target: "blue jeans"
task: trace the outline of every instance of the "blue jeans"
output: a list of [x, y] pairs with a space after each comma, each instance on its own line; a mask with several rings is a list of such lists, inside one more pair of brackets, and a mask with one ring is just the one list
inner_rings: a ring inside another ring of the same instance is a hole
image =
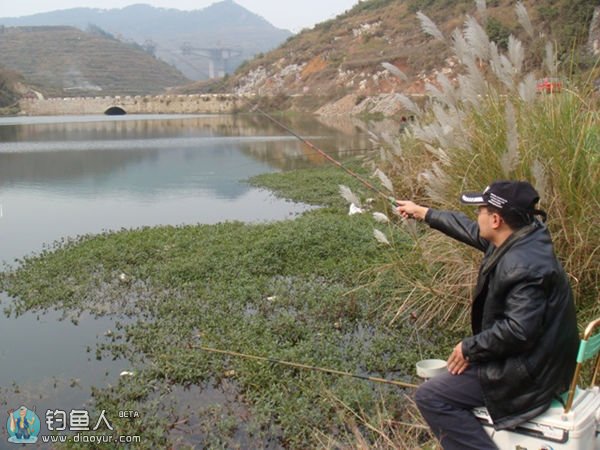
[[440, 442], [444, 450], [497, 450], [497, 447], [485, 431], [479, 421], [471, 412], [472, 408], [484, 405], [483, 395], [477, 373], [477, 367], [472, 365], [460, 375], [453, 375], [448, 372], [428, 380], [417, 389], [415, 396], [416, 404], [432, 431]]
[[15, 436], [18, 439], [28, 439], [30, 438], [30, 434], [27, 428], [17, 428], [17, 430]]

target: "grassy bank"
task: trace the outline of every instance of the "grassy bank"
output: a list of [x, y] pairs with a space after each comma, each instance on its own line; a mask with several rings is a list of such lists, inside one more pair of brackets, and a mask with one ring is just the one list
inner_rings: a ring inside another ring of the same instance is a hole
[[[79, 310], [115, 315], [120, 322], [96, 351], [97, 358], [129, 358], [134, 376], [121, 377], [117, 386], [95, 390], [95, 408], [118, 418], [118, 410], [140, 410], [140, 419], [115, 419], [117, 433], [141, 435], [144, 448], [164, 447], [168, 442], [230, 448], [273, 447], [307, 448], [352, 432], [347, 425], [354, 412], [375, 417], [383, 399], [388, 420], [404, 421], [409, 390], [256, 362], [203, 353], [195, 347], [202, 345], [364, 374], [413, 381], [414, 365], [420, 358], [445, 355], [456, 339], [413, 328], [410, 318], [391, 324], [383, 312], [396, 281], [374, 269], [389, 263], [396, 251], [408, 251], [408, 240], [401, 230], [390, 231], [396, 250], [380, 245], [373, 237], [373, 218], [368, 214], [348, 216], [341, 197], [336, 203], [332, 194], [322, 201], [333, 206], [311, 211], [292, 221], [250, 225], [241, 223], [141, 229], [81, 238], [40, 255], [26, 258], [14, 272], [4, 274], [1, 287], [19, 300], [13, 306], [15, 312], [59, 308], [74, 316]], [[333, 174], [327, 168], [267, 176], [259, 181], [297, 199], [318, 200], [318, 187]], [[229, 404], [211, 402], [197, 391], [216, 388], [233, 391]], [[183, 408], [188, 391], [198, 393], [198, 402]], [[376, 433], [362, 425], [366, 437]]]

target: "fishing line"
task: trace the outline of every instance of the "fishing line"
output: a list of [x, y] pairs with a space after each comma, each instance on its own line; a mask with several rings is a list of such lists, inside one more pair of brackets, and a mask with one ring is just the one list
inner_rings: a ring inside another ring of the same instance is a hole
[[[375, 148], [371, 147], [369, 148], [355, 148], [343, 149], [339, 152], [348, 155], [361, 155], [367, 152], [375, 150]], [[294, 162], [306, 162], [308, 157], [304, 154], [300, 154], [302, 155], [292, 157], [286, 156], [286, 160]], [[257, 161], [263, 163], [267, 163], [267, 164], [281, 161], [281, 158], [274, 157], [270, 157], [262, 159], [258, 159]], [[229, 168], [242, 168], [250, 166], [256, 164], [256, 161], [251, 161], [233, 166], [229, 166]], [[273, 151], [268, 153], [274, 153]]]
[[202, 346], [190, 346], [191, 348], [201, 350], [206, 352], [226, 355], [246, 359], [257, 360], [257, 361], [274, 363], [300, 369], [316, 371], [325, 373], [351, 377], [359, 379], [378, 383], [389, 384], [405, 388], [418, 388], [419, 386], [415, 384], [382, 378], [363, 375], [327, 368], [320, 367], [304, 364], [276, 359], [271, 357], [266, 357], [225, 350]]
[[395, 205], [395, 199], [379, 189], [355, 172], [345, 166], [340, 162], [321, 149], [305, 138], [301, 136], [284, 124], [276, 119], [271, 115], [261, 109], [256, 105], [251, 105], [248, 101], [247, 103], [252, 106], [251, 111], [256, 111], [298, 139], [307, 146], [322, 156], [328, 161], [343, 170], [356, 179], [367, 188], [381, 196]]

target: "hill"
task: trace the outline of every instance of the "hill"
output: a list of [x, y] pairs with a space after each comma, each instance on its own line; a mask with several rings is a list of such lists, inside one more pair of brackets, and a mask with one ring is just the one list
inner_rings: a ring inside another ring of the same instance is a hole
[[190, 79], [198, 80], [210, 78], [230, 73], [244, 61], [250, 59], [259, 53], [271, 50], [280, 44], [293, 33], [276, 28], [264, 19], [230, 0], [223, 0], [203, 9], [191, 11], [182, 11], [174, 9], [156, 8], [148, 5], [138, 4], [119, 9], [107, 9], [75, 8], [16, 18], [0, 18], [0, 24], [7, 26], [73, 26], [83, 30], [90, 28], [100, 28], [124, 41], [134, 42], [152, 52], [159, 58], [176, 67]]
[[53, 96], [106, 95], [121, 95], [154, 94], [163, 92], [167, 87], [189, 82], [179, 71], [154, 57], [138, 47], [126, 44], [103, 33], [86, 33], [74, 27], [5, 27], [0, 30], [0, 50], [3, 65], [22, 74], [26, 82], [45, 94]]
[[[389, 104], [389, 96], [363, 103], [365, 98], [385, 93], [399, 92], [419, 94], [424, 92], [426, 83], [434, 81], [439, 72], [445, 72], [451, 79], [454, 75], [454, 62], [449, 57], [448, 46], [423, 33], [416, 12], [422, 11], [437, 24], [447, 42], [451, 41], [452, 30], [462, 27], [468, 16], [479, 17], [489, 35], [505, 52], [510, 34], [522, 40], [528, 48], [533, 49], [526, 61], [529, 70], [543, 66], [539, 56], [543, 54], [546, 41], [557, 43], [557, 53], [565, 69], [587, 70], [595, 64], [597, 57], [584, 50], [590, 39], [590, 30], [595, 8], [599, 10], [596, 0], [541, 0], [524, 2], [536, 32], [530, 37], [517, 20], [514, 0], [492, 0], [476, 2], [481, 6], [487, 2], [487, 9], [479, 8], [473, 0], [366, 0], [334, 19], [322, 23], [291, 38], [279, 48], [244, 65], [225, 84], [196, 87], [205, 90], [230, 90], [240, 93], [252, 92], [270, 96], [277, 107], [288, 107], [293, 103], [298, 107], [313, 110], [327, 103], [338, 102], [329, 112], [355, 110], [360, 104], [361, 112], [392, 113], [397, 109], [397, 101]], [[407, 75], [405, 80], [393, 75], [381, 65], [388, 62]], [[537, 77], [548, 74], [536, 73]]]

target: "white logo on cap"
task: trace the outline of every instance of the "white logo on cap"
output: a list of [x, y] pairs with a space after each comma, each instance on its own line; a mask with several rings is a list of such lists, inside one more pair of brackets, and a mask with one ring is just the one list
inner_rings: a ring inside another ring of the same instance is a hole
[[505, 204], [509, 201], [491, 192], [488, 202], [492, 205], [498, 208], [502, 209]]

